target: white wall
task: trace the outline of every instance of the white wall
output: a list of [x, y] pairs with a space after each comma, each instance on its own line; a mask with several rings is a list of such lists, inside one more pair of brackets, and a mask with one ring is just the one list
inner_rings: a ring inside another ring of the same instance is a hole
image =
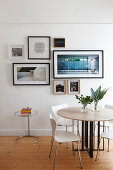
[[[0, 0], [0, 68], [0, 97], [1, 95], [0, 106], [1, 109], [0, 114], [0, 135], [13, 135], [24, 134], [26, 126], [24, 118], [15, 117], [14, 112], [24, 107], [29, 106], [39, 111], [39, 115], [32, 118], [31, 123], [32, 133], [39, 135], [48, 135], [50, 127], [49, 118], [49, 114], [51, 111], [51, 106], [66, 103], [72, 105], [72, 104], [77, 105], [77, 101], [73, 95], [55, 95], [52, 93], [53, 68], [52, 61], [53, 57], [51, 54], [51, 86], [13, 86], [12, 78], [13, 80], [12, 63], [15, 62], [50, 62], [48, 61], [31, 61], [27, 60], [27, 36], [34, 35], [48, 35], [52, 37], [66, 37], [66, 49], [100, 49], [104, 50], [104, 79], [81, 79], [81, 92], [85, 95], [90, 95], [90, 87], [96, 88], [101, 84], [103, 88], [107, 87], [111, 87], [107, 94], [101, 103], [106, 103], [113, 104], [113, 80], [112, 76], [113, 70], [113, 24], [106, 24], [112, 22], [113, 14], [111, 9], [112, 1], [108, 0], [93, 1], [90, 4], [88, 0], [84, 1], [76, 0], [65, 1], [37, 0], [38, 1], [32, 0], [33, 1], [23, 0], [17, 1], [11, 0], [10, 2], [5, 0], [4, 1]], [[16, 61], [18, 60], [9, 60], [8, 51], [8, 44], [25, 44], [25, 52], [26, 60]], [[102, 24], [95, 24], [100, 22]], [[78, 21], [81, 24], [77, 24]], [[86, 25], [85, 22], [89, 22]], [[52, 47], [51, 51], [54, 49]], [[72, 2], [71, 4], [68, 2]]]
[[113, 0], [18, 0], [9, 0], [11, 1], [5, 0], [0, 0], [0, 22], [5, 23], [56, 23], [87, 23], [85, 22], [96, 23], [113, 23], [113, 8], [112, 10], [113, 4]]

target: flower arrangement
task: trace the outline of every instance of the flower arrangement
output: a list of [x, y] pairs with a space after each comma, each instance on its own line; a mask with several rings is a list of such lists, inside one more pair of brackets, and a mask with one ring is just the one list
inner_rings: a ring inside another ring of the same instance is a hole
[[94, 110], [97, 110], [97, 106], [100, 99], [101, 100], [103, 98], [106, 93], [108, 89], [105, 88], [104, 90], [101, 90], [101, 86], [99, 86], [96, 90], [95, 92], [91, 87], [91, 98], [93, 99], [94, 105]]
[[88, 96], [84, 97], [81, 93], [81, 96], [75, 95], [76, 99], [78, 99], [78, 103], [81, 103], [82, 105], [82, 111], [84, 112], [86, 108], [87, 105], [92, 103], [93, 102], [93, 98], [92, 100], [91, 96]]

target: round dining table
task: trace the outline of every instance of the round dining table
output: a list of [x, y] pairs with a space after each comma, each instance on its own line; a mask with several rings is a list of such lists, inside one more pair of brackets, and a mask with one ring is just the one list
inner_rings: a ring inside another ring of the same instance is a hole
[[[113, 120], [113, 110], [102, 108], [99, 109], [101, 110], [95, 110], [97, 111], [90, 109], [85, 112], [82, 112], [80, 107], [68, 107], [66, 108], [65, 108], [58, 110], [57, 114], [62, 117], [67, 119], [71, 119], [72, 121], [77, 120], [82, 121], [82, 149], [80, 150], [84, 150], [84, 146], [86, 146], [86, 150], [88, 151], [90, 157], [93, 158], [93, 150], [94, 152], [93, 143], [93, 130], [94, 122], [97, 121], [98, 123], [98, 144], [99, 146], [100, 136], [100, 121], [109, 121]], [[90, 124], [90, 141], [88, 139], [88, 121]], [[73, 125], [75, 124], [73, 123], [72, 123]], [[85, 141], [84, 139], [85, 136]], [[89, 143], [87, 142], [89, 141]]]

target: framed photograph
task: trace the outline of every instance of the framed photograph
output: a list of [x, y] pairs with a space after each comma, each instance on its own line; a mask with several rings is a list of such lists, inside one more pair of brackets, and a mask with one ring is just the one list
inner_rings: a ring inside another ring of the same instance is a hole
[[24, 45], [9, 45], [9, 58], [12, 59], [25, 59], [24, 49]]
[[65, 38], [54, 38], [53, 42], [54, 40], [53, 44], [54, 43], [53, 47], [54, 45], [54, 48], [64, 48], [65, 46]]
[[51, 54], [50, 45], [50, 36], [28, 36], [28, 59], [32, 59], [37, 60], [37, 59], [42, 60], [46, 59], [44, 60], [50, 59], [50, 52]]
[[66, 94], [66, 80], [53, 80], [53, 93], [56, 94]]
[[67, 90], [68, 94], [80, 94], [80, 80], [67, 80]]
[[48, 63], [13, 63], [13, 85], [50, 85], [50, 64]]
[[64, 79], [67, 78], [103, 78], [103, 50], [54, 50], [53, 53], [53, 74], [55, 79], [64, 78]]

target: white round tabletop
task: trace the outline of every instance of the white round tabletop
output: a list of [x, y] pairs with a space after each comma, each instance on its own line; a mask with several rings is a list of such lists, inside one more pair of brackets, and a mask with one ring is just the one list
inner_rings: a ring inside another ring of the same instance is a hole
[[113, 120], [113, 110], [107, 109], [101, 109], [97, 111], [95, 111], [91, 110], [86, 112], [82, 112], [80, 107], [70, 107], [62, 109], [61, 109], [56, 113], [60, 116], [64, 118], [75, 120], [86, 121], [109, 121]]
[[32, 110], [31, 113], [27, 114], [29, 113], [24, 114], [20, 112], [22, 111], [19, 111], [15, 112], [15, 115], [22, 117], [28, 117], [29, 116], [30, 117], [38, 114], [38, 111], [34, 110]]

